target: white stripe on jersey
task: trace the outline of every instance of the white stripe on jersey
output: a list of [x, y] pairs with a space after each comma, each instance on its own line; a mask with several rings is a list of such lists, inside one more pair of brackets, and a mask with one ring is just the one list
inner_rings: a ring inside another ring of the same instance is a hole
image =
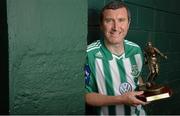
[[110, 68], [112, 78], [113, 86], [115, 94], [116, 95], [120, 95], [119, 86], [121, 83], [120, 76], [118, 68], [117, 63], [115, 58], [112, 59], [114, 60], [110, 60], [109, 63], [111, 67]]
[[98, 49], [102, 46], [100, 45], [96, 47], [93, 47], [89, 49], [85, 50], [88, 52], [95, 49]]
[[137, 67], [138, 65], [138, 70], [141, 71], [142, 67], [142, 59], [140, 54], [136, 54], [135, 57], [136, 64], [138, 64]]
[[127, 43], [127, 44], [135, 47], [139, 47], [139, 46], [135, 44]]
[[101, 47], [101, 43], [100, 40], [95, 41], [97, 42], [91, 43], [91, 44], [87, 46], [87, 50], [86, 51], [88, 52], [92, 50], [97, 49]]
[[130, 41], [126, 40], [124, 40], [126, 44], [137, 47], [138, 47], [140, 46]]
[[102, 95], [107, 95], [106, 89], [105, 86], [106, 88], [105, 83], [104, 74], [103, 70], [104, 72], [103, 67], [102, 61], [103, 60], [96, 58], [95, 63], [96, 75], [96, 79], [98, 87], [99, 93], [104, 94]]
[[[135, 56], [135, 60], [138, 65], [136, 66], [138, 66], [138, 70], [141, 71], [142, 67], [143, 64], [141, 63], [143, 63], [142, 60], [142, 59], [140, 54], [136, 54]], [[139, 80], [138, 83], [136, 84], [139, 84]]]
[[91, 49], [90, 48], [99, 46], [101, 44], [100, 41], [97, 41], [87, 46], [87, 49]]
[[[105, 78], [104, 73], [102, 59], [100, 59], [96, 58], [95, 63], [96, 75], [96, 79], [99, 92], [100, 93], [104, 95], [107, 95], [105, 83], [105, 81], [104, 76]], [[101, 115], [109, 114], [108, 113], [108, 108], [106, 107], [101, 107]]]
[[127, 58], [123, 59], [124, 68], [125, 68], [127, 82], [129, 82], [131, 84], [132, 88], [133, 91], [135, 88], [134, 78], [131, 74], [132, 70], [132, 67], [130, 66], [132, 66], [129, 58]]
[[[120, 77], [120, 76], [117, 63], [116, 60], [117, 59], [113, 57], [113, 60], [109, 61], [110, 66], [114, 66], [112, 67], [110, 67], [111, 75], [112, 77], [113, 87], [115, 94], [115, 96], [120, 95], [119, 87], [121, 82]], [[124, 115], [124, 105], [116, 105], [116, 114], [120, 115]]]

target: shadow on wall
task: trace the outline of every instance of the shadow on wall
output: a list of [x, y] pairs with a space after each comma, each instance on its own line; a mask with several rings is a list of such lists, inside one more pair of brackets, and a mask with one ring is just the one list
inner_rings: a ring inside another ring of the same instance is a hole
[[[88, 31], [87, 40], [87, 44], [89, 44], [101, 38], [102, 36], [101, 37], [101, 32], [99, 26], [99, 12], [97, 10], [93, 9], [88, 9]], [[88, 115], [95, 115], [95, 111], [93, 107], [87, 104], [85, 104], [85, 109], [86, 107], [85, 112], [85, 114]]]
[[8, 70], [8, 34], [7, 21], [6, 4], [6, 0], [1, 0], [0, 3], [0, 30], [1, 34], [0, 35], [1, 41], [0, 48], [1, 58], [0, 62], [1, 66], [0, 64], [1, 71], [0, 86], [0, 90], [1, 94], [0, 99], [0, 115], [7, 115], [9, 110], [9, 87]]
[[100, 39], [101, 37], [101, 32], [99, 26], [99, 12], [97, 10], [93, 9], [89, 9], [88, 12], [88, 30], [87, 43], [89, 44], [95, 41], [96, 40]]

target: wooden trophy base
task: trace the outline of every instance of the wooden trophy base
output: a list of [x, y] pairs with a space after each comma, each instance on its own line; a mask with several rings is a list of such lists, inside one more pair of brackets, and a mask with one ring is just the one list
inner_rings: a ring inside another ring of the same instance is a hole
[[145, 92], [141, 95], [137, 96], [137, 98], [145, 102], [148, 102], [162, 99], [170, 97], [172, 94], [172, 93], [171, 89], [166, 86], [159, 85], [155, 84], [152, 84], [152, 85], [148, 87], [147, 84], [145, 84], [138, 87], [139, 92], [140, 91], [144, 91]]

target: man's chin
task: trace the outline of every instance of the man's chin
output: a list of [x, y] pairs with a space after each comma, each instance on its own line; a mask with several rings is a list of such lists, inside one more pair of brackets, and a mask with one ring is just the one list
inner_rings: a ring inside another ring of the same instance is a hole
[[111, 35], [111, 38], [118, 39], [120, 36], [121, 35]]
[[110, 42], [110, 44], [118, 45], [116, 44], [121, 44], [123, 40], [115, 40], [117, 41], [113, 40], [108, 42]]
[[124, 38], [117, 36], [119, 37], [111, 37], [110, 41], [111, 40], [117, 42], [124, 40], [122, 39]]

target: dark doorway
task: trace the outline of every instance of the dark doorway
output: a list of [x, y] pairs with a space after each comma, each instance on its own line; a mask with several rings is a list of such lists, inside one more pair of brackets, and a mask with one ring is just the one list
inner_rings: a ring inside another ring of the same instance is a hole
[[7, 17], [7, 13], [6, 0], [0, 0], [0, 55], [1, 53], [0, 58], [1, 56], [0, 63], [0, 67], [1, 65], [0, 71], [1, 69], [0, 74], [0, 115], [3, 114], [8, 114], [9, 106], [9, 87], [8, 70], [8, 34]]

